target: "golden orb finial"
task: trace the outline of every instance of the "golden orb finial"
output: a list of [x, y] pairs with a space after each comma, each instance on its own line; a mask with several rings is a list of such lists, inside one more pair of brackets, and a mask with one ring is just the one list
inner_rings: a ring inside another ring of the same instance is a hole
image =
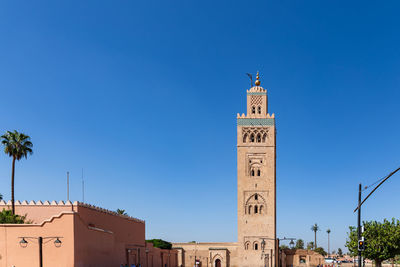
[[259, 79], [259, 72], [257, 71], [256, 79], [255, 84], [256, 86], [260, 86], [260, 82], [261, 83]]

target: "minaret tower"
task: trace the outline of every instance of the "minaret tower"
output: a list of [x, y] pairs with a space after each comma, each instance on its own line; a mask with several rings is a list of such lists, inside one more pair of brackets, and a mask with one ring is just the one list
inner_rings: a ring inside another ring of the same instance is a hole
[[244, 263], [240, 266], [255, 267], [265, 266], [274, 267], [277, 256], [276, 249], [276, 140], [275, 121], [274, 114], [268, 114], [268, 106], [267, 91], [261, 85], [258, 71], [255, 86], [247, 90], [247, 114], [237, 115], [237, 164], [238, 172], [237, 176], [238, 182], [238, 250], [239, 261]]

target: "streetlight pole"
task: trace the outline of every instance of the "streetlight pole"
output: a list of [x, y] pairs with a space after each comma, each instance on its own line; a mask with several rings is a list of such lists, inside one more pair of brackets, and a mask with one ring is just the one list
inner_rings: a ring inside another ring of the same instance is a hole
[[[359, 186], [358, 203], [358, 225], [357, 229], [358, 233], [358, 239], [357, 243], [361, 238], [361, 204], [362, 186], [360, 182]], [[361, 267], [361, 251], [362, 250], [358, 249], [358, 267]]]
[[[361, 234], [362, 236], [361, 229], [361, 207], [364, 203], [379, 187], [393, 175], [400, 170], [400, 168], [397, 168], [397, 169], [393, 171], [388, 175], [385, 178], [381, 179], [379, 184], [361, 201], [361, 197], [362, 189], [361, 182], [359, 185], [358, 204], [357, 208], [353, 211], [355, 212], [358, 211], [358, 225], [357, 229], [358, 241], [358, 245], [359, 247], [360, 246]], [[362, 267], [361, 258], [361, 250], [358, 246], [358, 263], [358, 267]], [[364, 240], [362, 240], [363, 246], [364, 244]], [[366, 189], [371, 186], [367, 186], [369, 187], [365, 187], [365, 189]], [[363, 247], [362, 250], [364, 249]]]
[[43, 239], [55, 239], [54, 244], [56, 247], [60, 247], [62, 243], [60, 239], [61, 237], [18, 237], [22, 239], [21, 240], [19, 243], [21, 247], [26, 248], [28, 244], [28, 241], [25, 239], [33, 239], [38, 241], [39, 249], [39, 267], [43, 267]]
[[43, 267], [43, 239], [42, 237], [38, 237], [39, 251], [39, 266], [42, 267]]

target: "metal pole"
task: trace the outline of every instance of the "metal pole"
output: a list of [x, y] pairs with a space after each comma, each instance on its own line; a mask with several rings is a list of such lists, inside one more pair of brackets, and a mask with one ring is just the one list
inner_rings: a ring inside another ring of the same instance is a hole
[[43, 255], [42, 250], [43, 242], [43, 238], [41, 237], [38, 238], [39, 248], [39, 267], [43, 267]]
[[83, 167], [82, 169], [82, 201], [84, 204], [84, 184], [83, 171]]
[[67, 172], [67, 202], [69, 199], [69, 172]]
[[[358, 238], [357, 243], [358, 245], [358, 242], [361, 238], [361, 190], [362, 186], [360, 182], [359, 186], [358, 203], [358, 225], [357, 229], [358, 233]], [[361, 252], [358, 248], [358, 267], [360, 267], [362, 266], [361, 259]]]

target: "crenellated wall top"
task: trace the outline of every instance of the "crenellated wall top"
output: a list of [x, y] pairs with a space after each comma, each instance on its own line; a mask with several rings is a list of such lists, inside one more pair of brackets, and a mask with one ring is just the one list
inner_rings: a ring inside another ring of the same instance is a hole
[[[238, 112], [237, 114], [237, 119], [242, 118], [254, 118], [254, 116], [252, 115], [245, 115], [243, 112], [241, 116]], [[275, 114], [274, 113], [271, 115], [268, 113], [266, 116], [266, 118], [269, 118], [267, 119], [271, 118], [271, 119], [275, 118]]]
[[254, 86], [248, 90], [247, 91], [248, 94], [255, 94], [259, 93], [262, 94], [266, 94], [267, 92], [267, 90], [260, 86]]
[[[126, 215], [123, 215], [116, 212], [89, 204], [76, 201], [72, 202], [68, 200], [69, 201], [50, 201], [52, 202], [48, 201], [47, 200], [43, 202], [39, 200], [39, 201], [36, 202], [32, 200], [28, 202], [28, 201], [25, 200], [21, 202], [19, 200], [15, 202], [15, 206], [35, 206], [39, 207], [40, 206], [44, 207], [47, 206], [51, 207], [58, 206], [58, 207], [63, 206], [68, 206], [83, 207], [107, 214], [120, 217], [142, 223], [146, 223], [144, 222], [146, 221]], [[0, 207], [3, 206], [11, 206], [11, 201], [6, 202], [2, 199], [0, 202]]]

